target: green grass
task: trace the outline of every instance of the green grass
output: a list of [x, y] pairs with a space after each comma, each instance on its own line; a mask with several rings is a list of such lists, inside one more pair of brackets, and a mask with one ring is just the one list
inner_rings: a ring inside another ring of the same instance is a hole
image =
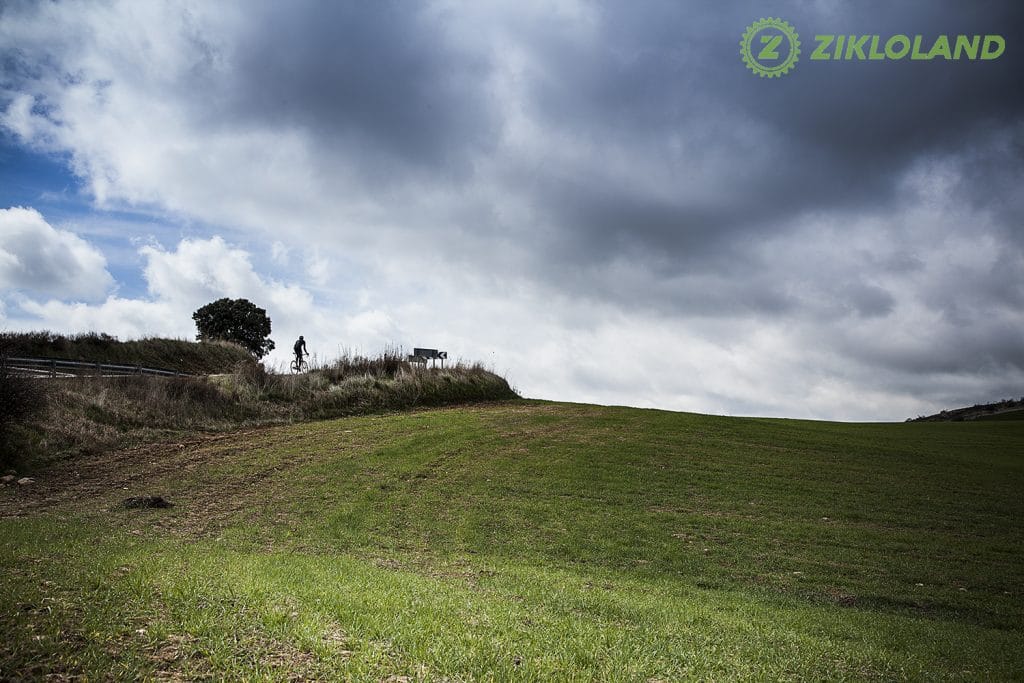
[[[30, 491], [0, 489], [0, 512], [25, 514], [0, 520], [0, 678], [61, 673], [130, 680], [212, 677], [216, 679], [419, 680], [1011, 680], [1024, 678], [1022, 489], [1024, 428], [1021, 422], [858, 424], [735, 418], [534, 402], [350, 418], [263, 429], [117, 465], [105, 490], [53, 487], [58, 503], [26, 513]], [[120, 510], [117, 501], [140, 494], [162, 494], [177, 504], [169, 510]], [[181, 458], [181, 465], [147, 470], [155, 457]]]

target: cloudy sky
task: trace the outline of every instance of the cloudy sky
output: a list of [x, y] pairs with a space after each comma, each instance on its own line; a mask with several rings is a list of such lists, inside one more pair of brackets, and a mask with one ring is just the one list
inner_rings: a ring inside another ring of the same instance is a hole
[[[888, 421], [1024, 393], [1024, 6], [1018, 1], [607, 2], [504, 2], [0, 2], [0, 328], [192, 337], [191, 311], [220, 296], [247, 297], [269, 311], [279, 361], [300, 332], [321, 359], [347, 348], [371, 353], [389, 344], [436, 347], [494, 367], [527, 396], [718, 413]], [[815, 34], [1002, 34], [1006, 52], [994, 61], [815, 62], [808, 59]], [[744, 67], [738, 48], [745, 26], [765, 15], [784, 17], [802, 34], [803, 55], [793, 72], [779, 79], [760, 79]]]

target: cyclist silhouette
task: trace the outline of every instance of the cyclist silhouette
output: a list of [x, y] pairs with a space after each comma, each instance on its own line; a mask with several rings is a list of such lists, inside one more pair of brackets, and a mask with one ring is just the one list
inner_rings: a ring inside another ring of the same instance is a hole
[[306, 356], [309, 356], [304, 338], [301, 334], [294, 344], [293, 348], [295, 355], [295, 359], [292, 365], [293, 371], [301, 371], [305, 365], [303, 358], [304, 352]]

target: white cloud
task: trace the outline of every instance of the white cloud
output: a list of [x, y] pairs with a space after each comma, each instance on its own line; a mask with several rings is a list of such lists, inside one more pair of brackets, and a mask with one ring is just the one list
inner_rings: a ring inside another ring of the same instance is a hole
[[42, 126], [47, 120], [32, 114], [34, 98], [31, 94], [16, 94], [11, 100], [1, 119], [4, 125], [17, 135], [26, 140], [37, 140], [44, 137]]
[[310, 350], [322, 358], [335, 358], [343, 348], [371, 353], [400, 340], [401, 333], [396, 323], [383, 311], [366, 309], [345, 314], [315, 301], [312, 293], [300, 285], [263, 276], [253, 267], [251, 254], [217, 236], [207, 239], [183, 239], [171, 250], [155, 244], [143, 246], [137, 251], [145, 261], [142, 271], [148, 296], [137, 298], [111, 296], [98, 303], [75, 301], [73, 295], [42, 301], [26, 296], [16, 296], [14, 302], [22, 313], [7, 320], [7, 326], [19, 329], [48, 329], [67, 332], [101, 331], [124, 338], [159, 336], [191, 338], [196, 334], [191, 314], [204, 304], [223, 297], [248, 299], [266, 310], [272, 321], [272, 335], [279, 348], [267, 359], [272, 363], [285, 364], [293, 341], [301, 333], [310, 340]]
[[113, 286], [114, 281], [107, 269], [106, 259], [99, 250], [71, 232], [53, 228], [38, 211], [30, 208], [15, 207], [0, 210], [0, 290], [13, 290], [89, 301], [102, 298]]
[[144, 274], [150, 295], [156, 299], [189, 305], [223, 297], [245, 298], [248, 293], [265, 291], [269, 288], [254, 271], [248, 252], [230, 246], [220, 236], [209, 239], [186, 239], [181, 241], [174, 251], [167, 251], [159, 246], [144, 246], [138, 252], [147, 259]]
[[290, 250], [284, 243], [279, 240], [275, 240], [272, 244], [271, 249], [271, 257], [277, 265], [286, 266], [289, 264], [290, 256]]
[[326, 258], [317, 249], [313, 249], [307, 256], [306, 263], [306, 273], [311, 281], [316, 285], [323, 286], [327, 284], [330, 279], [331, 271], [331, 262]]
[[52, 300], [41, 302], [26, 299], [18, 302], [20, 308], [31, 317], [27, 319], [22, 318], [9, 321], [12, 327], [23, 329], [45, 329], [58, 332], [75, 333], [86, 331], [104, 332], [125, 339], [140, 338], [149, 336], [190, 337], [188, 327], [181, 322], [182, 310], [166, 302], [135, 299], [126, 299], [113, 296], [98, 304]]

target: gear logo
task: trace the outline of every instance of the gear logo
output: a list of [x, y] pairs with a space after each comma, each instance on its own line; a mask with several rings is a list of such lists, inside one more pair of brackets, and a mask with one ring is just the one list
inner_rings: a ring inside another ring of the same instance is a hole
[[760, 19], [747, 27], [740, 42], [740, 54], [743, 61], [753, 73], [763, 78], [776, 78], [785, 75], [796, 65], [800, 54], [800, 44], [799, 37], [794, 27], [782, 19], [769, 17]]

